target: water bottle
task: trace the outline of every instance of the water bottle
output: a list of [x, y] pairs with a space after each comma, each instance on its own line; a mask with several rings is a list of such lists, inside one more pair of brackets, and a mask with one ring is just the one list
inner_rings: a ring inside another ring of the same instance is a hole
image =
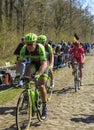
[[25, 73], [26, 63], [27, 62], [23, 62], [21, 65], [20, 73], [20, 77], [23, 77], [24, 73]]

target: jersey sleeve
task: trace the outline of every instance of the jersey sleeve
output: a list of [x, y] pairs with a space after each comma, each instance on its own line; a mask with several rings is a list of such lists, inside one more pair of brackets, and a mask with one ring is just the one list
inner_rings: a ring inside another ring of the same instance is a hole
[[43, 60], [47, 60], [46, 56], [46, 52], [44, 46], [40, 44], [39, 45], [39, 55], [41, 62]]
[[52, 46], [48, 44], [48, 48], [49, 54], [52, 54], [53, 52]]

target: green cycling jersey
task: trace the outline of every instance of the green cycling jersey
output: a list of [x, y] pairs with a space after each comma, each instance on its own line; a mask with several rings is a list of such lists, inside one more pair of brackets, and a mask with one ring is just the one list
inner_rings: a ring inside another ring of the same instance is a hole
[[45, 46], [46, 53], [47, 51], [50, 55], [51, 54], [53, 53], [53, 49], [52, 49], [51, 45], [47, 44]]
[[27, 49], [27, 45], [24, 45], [21, 50], [20, 52], [19, 61], [23, 61], [25, 57], [25, 56], [29, 56], [30, 57], [32, 62], [36, 63], [40, 63], [40, 61], [48, 60], [46, 59], [46, 55], [44, 46], [40, 45], [42, 44], [37, 44], [34, 52], [29, 52]]

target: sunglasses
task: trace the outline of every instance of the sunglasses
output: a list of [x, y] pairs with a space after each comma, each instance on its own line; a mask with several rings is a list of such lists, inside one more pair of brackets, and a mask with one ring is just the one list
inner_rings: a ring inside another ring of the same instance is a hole
[[28, 42], [27, 46], [31, 46], [33, 44], [29, 44]]

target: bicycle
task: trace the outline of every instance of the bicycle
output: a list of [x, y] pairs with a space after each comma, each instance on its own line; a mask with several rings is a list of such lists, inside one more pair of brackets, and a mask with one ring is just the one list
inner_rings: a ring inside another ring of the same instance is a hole
[[80, 84], [79, 71], [79, 63], [78, 62], [74, 62], [74, 73], [73, 71], [74, 75], [74, 80], [75, 92], [77, 92], [77, 90], [80, 90]]
[[[73, 62], [74, 69], [73, 70], [74, 82], [75, 92], [77, 92], [77, 90], [80, 90], [80, 83], [79, 72], [80, 74], [79, 69], [79, 64], [76, 60], [75, 62]], [[68, 60], [68, 67], [70, 68], [71, 61], [70, 63]]]
[[23, 76], [21, 80], [25, 81], [24, 82], [23, 86], [24, 90], [21, 93], [18, 99], [16, 111], [16, 121], [17, 129], [20, 130], [28, 130], [30, 126], [31, 120], [35, 114], [36, 113], [37, 115], [37, 119], [40, 121], [42, 121], [41, 117], [42, 115], [42, 103], [40, 94], [38, 86], [38, 82], [36, 78], [35, 77], [33, 81], [29, 80], [31, 79], [31, 77]]

